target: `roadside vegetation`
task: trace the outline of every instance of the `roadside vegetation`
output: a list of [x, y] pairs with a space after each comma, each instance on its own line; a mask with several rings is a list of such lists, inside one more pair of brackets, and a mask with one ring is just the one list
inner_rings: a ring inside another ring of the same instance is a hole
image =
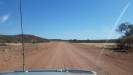
[[103, 43], [107, 42], [110, 43], [114, 43], [118, 42], [118, 39], [111, 39], [107, 41], [106, 39], [100, 40], [83, 40], [71, 39], [73, 40], [68, 40], [69, 42], [78, 43]]
[[125, 23], [120, 24], [116, 30], [116, 33], [117, 31], [120, 35], [121, 33], [121, 37], [120, 37], [117, 39], [111, 39], [97, 40], [79, 40], [75, 39], [69, 40], [67, 41], [74, 43], [116, 43], [116, 46], [111, 46], [111, 45], [106, 47], [106, 48], [111, 49], [118, 52], [122, 52], [133, 53], [133, 24], [131, 24], [127, 22]]
[[118, 42], [117, 43], [118, 49], [119, 47], [121, 51], [124, 51], [129, 53], [133, 53], [133, 24], [127, 23], [122, 23], [122, 25], [121, 23], [116, 31], [120, 33], [121, 35], [121, 37], [120, 37]]

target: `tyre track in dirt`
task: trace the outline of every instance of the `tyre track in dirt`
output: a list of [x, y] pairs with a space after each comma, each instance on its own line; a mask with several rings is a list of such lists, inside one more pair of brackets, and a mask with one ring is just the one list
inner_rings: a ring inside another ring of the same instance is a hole
[[[73, 68], [93, 70], [97, 72], [98, 74], [99, 75], [128, 75], [132, 75], [131, 69], [128, 69], [128, 67], [125, 67], [118, 64], [121, 62], [115, 61], [117, 59], [115, 59], [108, 55], [109, 56], [104, 56], [102, 55], [99, 60], [98, 57], [101, 50], [98, 49], [100, 48], [90, 47], [92, 46], [87, 46], [87, 48], [82, 47], [80, 44], [74, 44], [66, 42], [52, 42], [52, 43], [48, 45], [48, 49], [41, 52], [37, 52], [36, 55], [34, 55], [30, 56], [27, 60], [30, 65], [27, 65], [31, 68], [29, 69], [52, 69], [69, 68]], [[98, 62], [98, 63], [96, 62], [97, 60]]]
[[[106, 52], [101, 55], [101, 57], [98, 57], [102, 49], [90, 46], [78, 44], [66, 42], [51, 42], [49, 43], [43, 43], [39, 44], [29, 45], [25, 51], [26, 53], [25, 65], [27, 70], [32, 69], [55, 69], [68, 68], [72, 68], [83, 69], [92, 70], [96, 71], [98, 75], [131, 75], [133, 74], [132, 69], [133, 69], [132, 65], [133, 66], [132, 62], [133, 60], [128, 60], [133, 58], [131, 58], [125, 57], [127, 58], [121, 57], [117, 57], [110, 53], [105, 54], [107, 53]], [[7, 69], [9, 68], [13, 68], [12, 66], [8, 66]], [[15, 66], [20, 66], [21, 65], [17, 65]], [[17, 67], [14, 67], [14, 68], [15, 69]], [[13, 64], [13, 62], [10, 63]], [[38, 47], [33, 47], [36, 46]], [[19, 62], [22, 63], [21, 61]], [[13, 57], [12, 59], [14, 59]], [[21, 60], [23, 59], [19, 59]], [[129, 65], [128, 63], [129, 61]], [[9, 65], [8, 63], [7, 65]], [[4, 69], [6, 69], [5, 67]]]
[[[132, 73], [132, 66], [133, 64], [124, 63], [125, 61], [126, 60], [121, 60], [121, 62], [117, 60], [120, 58], [116, 57], [112, 56], [114, 55], [107, 54], [109, 55], [105, 54], [107, 55], [103, 54], [102, 53], [101, 57], [97, 57], [97, 58], [93, 56], [95, 56], [99, 55], [100, 51], [99, 52], [98, 48], [89, 47], [87, 48], [80, 47], [79, 45], [73, 45], [77, 47], [75, 48], [79, 48], [76, 50], [83, 50], [80, 52], [87, 53], [87, 54], [92, 56], [90, 57], [96, 60], [94, 61], [95, 60], [90, 60], [95, 62], [94, 63], [96, 62], [96, 67], [100, 67], [104, 69], [102, 70], [107, 70], [108, 74], [109, 72], [113, 74], [110, 75], [116, 75], [120, 74], [121, 75], [126, 75], [124, 74], [128, 75], [132, 75], [133, 71]], [[86, 59], [89, 58], [86, 54]], [[86, 50], [89, 52], [84, 51]], [[91, 49], [90, 49], [88, 48], [93, 48]], [[131, 60], [130, 60], [131, 62], [133, 61]], [[91, 50], [93, 49], [94, 49], [95, 50]]]

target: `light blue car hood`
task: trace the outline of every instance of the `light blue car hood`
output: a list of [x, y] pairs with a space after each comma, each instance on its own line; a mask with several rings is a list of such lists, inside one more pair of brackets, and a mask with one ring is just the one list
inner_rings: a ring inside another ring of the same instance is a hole
[[69, 73], [65, 72], [26, 72], [28, 73], [24, 72], [16, 72], [18, 73], [14, 72], [15, 73], [4, 73], [0, 75], [96, 75], [92, 73], [71, 73], [67, 72]]
[[57, 70], [37, 70], [23, 71], [18, 71], [10, 72], [6, 72], [0, 73], [0, 75], [95, 75], [97, 74], [93, 71], [84, 70], [74, 69], [59, 69]]

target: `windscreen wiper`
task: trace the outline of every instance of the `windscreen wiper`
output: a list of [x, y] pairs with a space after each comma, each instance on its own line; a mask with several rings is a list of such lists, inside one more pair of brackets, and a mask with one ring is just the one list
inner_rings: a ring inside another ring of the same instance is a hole
[[32, 70], [22, 71], [14, 71], [17, 72], [61, 72], [74, 73], [81, 73], [94, 74], [96, 75], [97, 74], [93, 71], [81, 69], [76, 69], [66, 68], [64, 69], [39, 69], [35, 70], [37, 69]]

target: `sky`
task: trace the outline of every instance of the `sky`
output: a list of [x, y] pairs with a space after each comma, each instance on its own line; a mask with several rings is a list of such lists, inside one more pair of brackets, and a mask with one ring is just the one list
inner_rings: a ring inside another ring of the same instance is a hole
[[[133, 1], [131, 0], [22, 0], [23, 23], [24, 34], [31, 34], [46, 38], [53, 39], [114, 39], [120, 37], [120, 34], [115, 31], [118, 26], [122, 23], [126, 22], [133, 23]], [[20, 25], [19, 6], [19, 0], [0, 0], [0, 34], [6, 34], [10, 35], [21, 34]]]

